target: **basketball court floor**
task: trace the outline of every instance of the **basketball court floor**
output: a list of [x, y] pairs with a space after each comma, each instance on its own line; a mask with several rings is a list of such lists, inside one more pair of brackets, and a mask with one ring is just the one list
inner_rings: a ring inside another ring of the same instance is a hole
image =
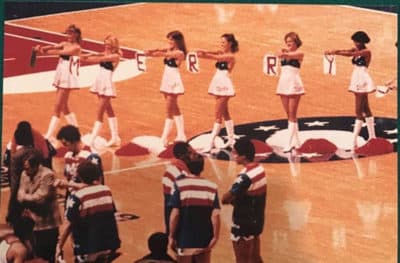
[[[121, 255], [115, 262], [130, 262], [147, 254], [147, 238], [151, 233], [164, 230], [161, 177], [170, 159], [157, 157], [162, 150], [158, 142], [165, 120], [165, 101], [159, 90], [163, 68], [162, 58], [146, 58], [146, 72], [138, 70], [136, 57], [140, 51], [167, 46], [166, 34], [174, 29], [183, 32], [189, 51], [200, 49], [216, 50], [222, 33], [234, 33], [239, 42], [236, 65], [231, 75], [237, 95], [229, 101], [229, 109], [238, 135], [254, 138], [278, 147], [285, 133], [285, 114], [279, 97], [275, 95], [278, 77], [263, 74], [263, 59], [265, 54], [274, 54], [284, 46], [284, 35], [291, 31], [297, 32], [304, 43], [301, 49], [305, 55], [300, 73], [307, 93], [301, 99], [298, 113], [301, 140], [324, 138], [343, 150], [351, 139], [352, 122], [355, 114], [354, 97], [347, 89], [352, 71], [351, 57], [336, 57], [337, 75], [324, 75], [323, 70], [323, 52], [330, 49], [348, 49], [352, 47], [351, 35], [358, 30], [366, 31], [372, 40], [367, 46], [373, 52], [369, 72], [377, 86], [397, 76], [397, 14], [339, 5], [229, 4], [155, 3], [134, 3], [124, 5], [5, 21], [4, 32], [4, 56], [2, 146], [3, 152], [19, 121], [28, 120], [36, 130], [46, 133], [55, 100], [55, 92], [51, 85], [57, 61], [56, 57], [39, 57], [34, 68], [29, 67], [30, 48], [39, 43], [59, 43], [63, 38], [62, 33], [69, 24], [75, 24], [82, 29], [84, 52], [97, 52], [103, 50], [102, 41], [109, 32], [119, 38], [124, 54], [124, 59], [115, 73], [117, 96], [112, 103], [119, 121], [119, 129], [123, 147], [135, 142], [148, 147], [150, 154], [119, 156], [117, 147], [100, 150], [106, 176], [106, 182], [112, 190], [118, 211], [118, 226], [122, 242]], [[277, 154], [262, 161], [267, 173], [268, 189], [265, 228], [261, 238], [261, 253], [265, 262], [302, 262], [306, 263], [333, 262], [397, 262], [398, 231], [397, 122], [397, 91], [393, 90], [378, 98], [373, 92], [369, 97], [370, 107], [376, 119], [377, 136], [384, 138], [393, 145], [394, 152], [369, 156], [348, 157], [311, 158], [307, 156], [290, 157]], [[193, 144], [202, 144], [201, 136], [210, 132], [214, 119], [214, 98], [207, 94], [208, 86], [215, 71], [214, 62], [210, 60], [200, 60], [200, 73], [189, 73], [183, 64], [180, 69], [186, 93], [179, 97], [179, 105], [184, 116], [186, 134]], [[96, 65], [83, 65], [81, 79], [82, 89], [72, 92], [69, 102], [70, 108], [76, 113], [81, 134], [88, 134], [95, 120], [97, 99], [88, 89], [97, 71]], [[217, 158], [208, 158], [203, 176], [218, 184], [220, 196], [227, 191], [241, 168], [230, 158], [229, 153], [223, 153]], [[220, 239], [212, 253], [212, 262], [225, 263], [234, 262], [234, 254], [229, 237], [232, 207], [222, 206]], [[7, 183], [3, 181], [1, 191], [0, 223], [3, 223], [9, 194]], [[57, 176], [62, 178], [63, 158], [55, 158], [53, 162]], [[106, 123], [99, 135], [106, 140], [111, 136]], [[66, 247], [66, 262], [73, 262], [70, 242]], [[361, 133], [360, 142], [366, 143], [366, 126]]]

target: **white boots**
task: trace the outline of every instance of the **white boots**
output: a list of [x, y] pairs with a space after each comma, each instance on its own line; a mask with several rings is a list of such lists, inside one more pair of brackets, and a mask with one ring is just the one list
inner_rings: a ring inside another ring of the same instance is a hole
[[78, 123], [76, 117], [76, 115], [72, 112], [68, 113], [70, 114], [64, 115], [64, 116], [68, 124], [72, 125], [76, 127], [78, 127]]
[[375, 132], [375, 128], [374, 117], [372, 116], [370, 117], [366, 117], [365, 119], [367, 126], [368, 133], [369, 137], [368, 140], [375, 138], [376, 138]]
[[284, 153], [290, 152], [293, 148], [297, 149], [300, 148], [301, 144], [300, 142], [299, 135], [298, 122], [296, 122], [288, 121], [288, 142], [286, 146], [283, 150]]
[[229, 147], [233, 148], [233, 146], [235, 143], [234, 125], [232, 118], [231, 120], [225, 121], [225, 126], [227, 134], [228, 140], [228, 141], [225, 145], [225, 147]]
[[173, 120], [169, 118], [168, 117], [165, 121], [163, 131], [161, 137], [161, 139], [163, 146], [167, 146], [168, 142], [168, 136], [172, 128], [173, 122]]
[[161, 140], [164, 147], [168, 145], [168, 137], [172, 128], [173, 124], [174, 121], [175, 123], [177, 135], [175, 139], [175, 141], [184, 141], [184, 143], [187, 139], [184, 130], [184, 122], [183, 115], [178, 115], [173, 117], [173, 119], [168, 118], [166, 119], [165, 120], [163, 131], [161, 136]]
[[111, 133], [111, 139], [107, 142], [105, 146], [107, 147], [116, 146], [120, 146], [121, 144], [121, 138], [119, 137], [118, 128], [118, 122], [116, 117], [109, 117], [108, 120], [109, 126]]
[[177, 115], [179, 116], [174, 116], [174, 119], [176, 127], [177, 135], [175, 141], [182, 141], [186, 142], [187, 139], [184, 130], [184, 122], [183, 115]]
[[[44, 136], [46, 139], [53, 139], [54, 137], [54, 133], [57, 128], [59, 121], [59, 117], [53, 115], [50, 120], [47, 132], [46, 133]], [[68, 113], [70, 114], [64, 115], [64, 116], [68, 124], [78, 127], [78, 123], [76, 117], [76, 115], [72, 112]]]
[[353, 149], [357, 148], [357, 139], [361, 130], [362, 126], [362, 122], [363, 122], [362, 120], [356, 119], [354, 124], [353, 131]]
[[[368, 134], [368, 140], [376, 138], [375, 132], [375, 128], [374, 117], [372, 116], [370, 117], [366, 117], [365, 120], [367, 126]], [[362, 126], [362, 120], [356, 119], [354, 124], [353, 133], [353, 149], [357, 148], [357, 139], [361, 130]]]
[[54, 137], [54, 133], [57, 127], [59, 122], [59, 118], [56, 116], [52, 116], [49, 124], [48, 129], [44, 137], [46, 138], [44, 139], [52, 139]]
[[90, 139], [88, 143], [88, 146], [95, 148], [94, 142], [100, 131], [103, 123], [99, 121], [95, 121], [90, 137]]
[[[107, 147], [116, 146], [120, 146], [121, 142], [121, 140], [118, 133], [118, 125], [117, 118], [115, 117], [111, 117], [109, 118], [108, 119], [109, 126], [111, 133], [111, 139], [104, 145]], [[103, 123], [99, 121], [95, 121], [90, 137], [89, 146], [95, 149], [94, 144], [95, 140], [99, 133], [102, 127]]]
[[203, 151], [204, 153], [209, 152], [214, 148], [214, 141], [216, 137], [219, 133], [221, 129], [221, 124], [216, 122], [215, 122], [213, 126], [212, 133], [211, 131], [210, 137], [211, 135], [210, 141], [206, 148], [203, 149]]

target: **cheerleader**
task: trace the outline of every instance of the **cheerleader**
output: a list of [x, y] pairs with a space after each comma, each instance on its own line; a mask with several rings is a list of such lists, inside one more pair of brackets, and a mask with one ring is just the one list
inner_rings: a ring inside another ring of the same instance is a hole
[[214, 139], [219, 134], [223, 120], [225, 121], [225, 125], [228, 137], [228, 141], [226, 147], [231, 147], [235, 144], [234, 133], [234, 125], [229, 112], [228, 107], [229, 99], [235, 95], [235, 91], [230, 76], [235, 64], [235, 54], [239, 49], [238, 42], [235, 38], [234, 34], [226, 34], [221, 35], [220, 46], [220, 50], [216, 51], [205, 51], [203, 50], [197, 51], [198, 57], [203, 58], [216, 60], [217, 61], [215, 65], [217, 70], [211, 81], [208, 92], [209, 94], [214, 96], [216, 100], [215, 109], [215, 120], [211, 134], [211, 141], [204, 151], [207, 152], [211, 150], [214, 146]]
[[176, 126], [177, 134], [175, 141], [186, 141], [186, 136], [184, 130], [184, 123], [183, 116], [178, 105], [178, 96], [184, 94], [184, 88], [179, 71], [179, 67], [184, 60], [187, 53], [187, 51], [183, 34], [179, 31], [172, 31], [167, 34], [168, 46], [167, 48], [149, 50], [145, 51], [145, 56], [160, 57], [164, 57], [164, 62], [165, 66], [160, 88], [160, 92], [163, 93], [166, 103], [166, 118], [163, 131], [160, 139], [165, 147], [168, 143], [168, 137], [174, 121]]
[[298, 134], [299, 132], [297, 118], [297, 111], [301, 96], [304, 94], [304, 87], [299, 72], [305, 54], [297, 49], [303, 44], [296, 32], [290, 32], [285, 35], [284, 40], [286, 44], [286, 48], [282, 48], [276, 55], [281, 59], [281, 72], [276, 93], [281, 96], [281, 101], [288, 118], [288, 131], [289, 137], [286, 145], [283, 150], [283, 152], [291, 152], [294, 148], [297, 149], [300, 147], [300, 142]]
[[42, 46], [38, 45], [33, 49], [39, 54], [52, 55], [59, 55], [58, 65], [57, 66], [53, 86], [57, 89], [55, 106], [53, 115], [51, 118], [45, 137], [47, 139], [53, 138], [54, 131], [57, 127], [61, 113], [63, 113], [67, 123], [76, 126], [78, 126], [77, 120], [75, 114], [71, 112], [68, 106], [68, 101], [71, 90], [79, 88], [78, 79], [79, 71], [79, 57], [81, 50], [80, 43], [82, 38], [80, 29], [74, 25], [69, 25], [65, 32], [67, 40], [55, 45]]
[[346, 50], [334, 50], [324, 52], [330, 55], [338, 55], [352, 57], [352, 63], [354, 66], [349, 87], [349, 91], [354, 93], [355, 97], [356, 114], [356, 118], [353, 131], [353, 151], [357, 146], [357, 139], [362, 127], [362, 123], [364, 118], [366, 123], [369, 136], [369, 139], [375, 138], [374, 118], [370, 109], [368, 99], [368, 94], [375, 91], [375, 86], [368, 72], [368, 67], [371, 60], [371, 52], [365, 45], [371, 41], [369, 37], [364, 31], [356, 31], [351, 37], [354, 44], [353, 48]]
[[107, 147], [112, 146], [119, 146], [121, 142], [118, 131], [118, 123], [111, 103], [111, 99], [116, 97], [116, 90], [112, 79], [113, 73], [117, 67], [122, 56], [122, 51], [120, 50], [118, 38], [108, 34], [104, 40], [104, 45], [105, 49], [104, 52], [95, 54], [86, 54], [80, 57], [82, 62], [99, 63], [99, 72], [94, 83], [90, 89], [90, 92], [98, 95], [99, 103], [97, 113], [97, 118], [92, 129], [89, 146], [93, 147], [95, 139], [99, 132], [102, 126], [104, 113], [107, 113], [109, 126], [111, 133], [111, 139], [106, 144]]

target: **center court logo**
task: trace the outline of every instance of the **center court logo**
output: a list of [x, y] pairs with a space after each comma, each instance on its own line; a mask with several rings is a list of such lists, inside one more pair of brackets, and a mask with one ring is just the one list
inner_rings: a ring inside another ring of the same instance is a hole
[[[375, 125], [376, 139], [368, 140], [368, 136], [367, 127], [363, 127], [357, 139], [358, 148], [353, 152], [352, 150], [354, 117], [344, 116], [336, 117], [312, 117], [299, 119], [299, 135], [302, 145], [298, 151], [293, 151], [290, 153], [284, 153], [283, 149], [288, 137], [287, 124], [287, 120], [275, 120], [235, 125], [235, 133], [238, 137], [246, 137], [252, 140], [256, 148], [256, 157], [258, 161], [266, 163], [281, 163], [290, 162], [294, 160], [304, 162], [329, 161], [349, 159], [354, 156], [363, 157], [393, 152], [397, 151], [397, 120], [393, 118], [375, 117]], [[209, 156], [216, 159], [223, 160], [231, 160], [232, 158], [230, 151], [226, 149], [217, 149], [226, 139], [226, 130], [222, 129], [215, 142], [217, 147]], [[206, 148], [210, 138], [210, 132], [205, 132], [190, 139], [189, 143], [196, 149]]]

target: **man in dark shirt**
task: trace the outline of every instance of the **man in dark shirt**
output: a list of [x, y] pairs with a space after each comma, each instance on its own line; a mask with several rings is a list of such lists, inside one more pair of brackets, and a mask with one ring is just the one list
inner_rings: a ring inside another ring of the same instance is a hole
[[262, 233], [264, 224], [264, 212], [266, 203], [267, 183], [264, 169], [261, 165], [254, 161], [255, 149], [251, 141], [245, 138], [241, 138], [235, 143], [233, 153], [236, 162], [244, 167], [234, 182], [230, 190], [222, 196], [222, 204], [232, 204], [234, 208], [232, 218], [231, 237], [237, 263], [259, 263], [263, 262], [260, 253], [260, 240], [259, 235]]

